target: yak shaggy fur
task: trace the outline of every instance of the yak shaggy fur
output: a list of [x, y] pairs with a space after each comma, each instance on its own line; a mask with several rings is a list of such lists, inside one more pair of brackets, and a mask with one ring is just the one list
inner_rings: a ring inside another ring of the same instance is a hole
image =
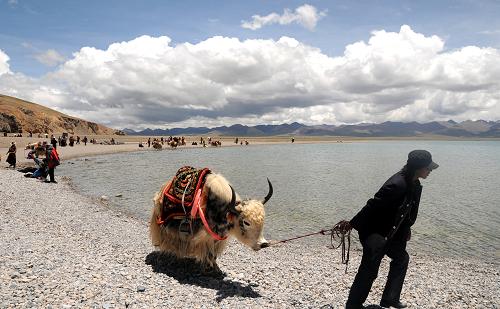
[[[232, 196], [231, 186], [222, 175], [210, 173], [206, 177], [200, 204], [206, 207], [205, 215], [212, 230], [221, 235], [233, 236], [241, 242], [255, 250], [259, 250], [267, 242], [262, 235], [265, 213], [263, 203], [256, 200], [247, 200], [241, 201], [240, 197], [236, 194], [236, 207], [231, 211], [229, 207]], [[175, 222], [164, 225], [157, 225], [156, 219], [160, 216], [164, 198], [163, 190], [171, 183], [167, 181], [155, 195], [150, 225], [150, 235], [153, 245], [161, 251], [173, 254], [179, 258], [189, 257], [194, 258], [207, 268], [217, 270], [216, 258], [221, 255], [228, 243], [228, 239], [217, 241], [213, 239], [200, 222], [200, 220], [195, 220], [193, 226], [193, 233], [187, 236], [178, 232], [179, 223]]]

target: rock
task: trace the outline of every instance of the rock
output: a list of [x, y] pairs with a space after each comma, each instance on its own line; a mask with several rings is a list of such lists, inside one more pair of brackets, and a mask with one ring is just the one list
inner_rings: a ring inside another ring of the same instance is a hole
[[115, 195], [115, 197], [122, 197], [124, 195], [120, 194], [116, 194], [118, 195]]
[[146, 288], [143, 286], [138, 286], [137, 288], [137, 292], [145, 292]]

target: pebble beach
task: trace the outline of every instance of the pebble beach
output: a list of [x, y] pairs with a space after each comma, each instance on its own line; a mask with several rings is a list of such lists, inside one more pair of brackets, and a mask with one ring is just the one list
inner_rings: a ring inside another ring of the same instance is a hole
[[[340, 251], [329, 249], [327, 238], [324, 246], [310, 246], [306, 240], [275, 246], [255, 252], [233, 241], [218, 262], [220, 267], [227, 275], [222, 279], [201, 275], [198, 266], [190, 261], [179, 261], [153, 251], [148, 236], [148, 223], [125, 214], [103, 201], [82, 196], [73, 190], [68, 179], [58, 178], [58, 184], [42, 183], [38, 180], [24, 177], [22, 173], [0, 168], [0, 308], [322, 308], [343, 308], [361, 256], [361, 250], [352, 250], [348, 274], [340, 261]], [[412, 308], [500, 308], [500, 268], [498, 263], [489, 263], [473, 260], [460, 260], [409, 252], [411, 258], [402, 298]], [[381, 270], [366, 304], [378, 304], [390, 263], [386, 258], [381, 265]]]

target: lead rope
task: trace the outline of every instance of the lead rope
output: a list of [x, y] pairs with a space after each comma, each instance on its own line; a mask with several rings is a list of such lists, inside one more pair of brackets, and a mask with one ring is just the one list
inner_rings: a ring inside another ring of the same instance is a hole
[[191, 184], [192, 179], [190, 179], [186, 186], [186, 187], [183, 192], [181, 203], [185, 216], [187, 217], [187, 213], [184, 205], [185, 195], [188, 189], [190, 184]]
[[[341, 228], [341, 222], [335, 224], [333, 228], [329, 229], [323, 229], [317, 232], [311, 233], [290, 238], [274, 242], [269, 246], [274, 246], [281, 243], [285, 243], [294, 240], [320, 234], [325, 235], [330, 234], [331, 249], [337, 249], [341, 247], [341, 263], [346, 265], [345, 272], [347, 275], [348, 266], [350, 255], [350, 244], [351, 246], [350, 232], [352, 231]], [[336, 238], [340, 239], [338, 245], [335, 245], [335, 240]], [[347, 239], [347, 244], [345, 243]]]
[[[331, 239], [330, 237], [332, 249], [337, 249], [341, 246], [341, 263], [346, 265], [345, 274], [347, 274], [349, 260], [350, 258], [350, 250], [351, 240], [350, 236], [351, 230], [345, 230], [340, 227], [340, 221], [331, 230]], [[339, 244], [335, 248], [334, 242], [336, 237], [340, 239]], [[346, 243], [346, 238], [347, 240], [347, 246]]]

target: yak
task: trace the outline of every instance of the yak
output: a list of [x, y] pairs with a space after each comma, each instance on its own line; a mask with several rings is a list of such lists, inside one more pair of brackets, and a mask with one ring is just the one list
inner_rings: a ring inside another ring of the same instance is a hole
[[162, 148], [162, 146], [160, 142], [155, 140], [156, 141], [153, 141], [152, 145], [154, 149], [159, 150], [163, 149]]
[[[214, 173], [207, 169], [197, 170], [191, 167], [184, 167], [179, 170], [174, 178], [163, 185], [153, 198], [154, 205], [150, 222], [150, 236], [153, 244], [157, 250], [173, 255], [177, 258], [194, 258], [200, 263], [204, 273], [223, 274], [216, 262], [217, 257], [221, 255], [228, 243], [228, 238], [232, 236], [245, 245], [256, 251], [269, 246], [269, 242], [264, 238], [263, 233], [265, 214], [265, 204], [272, 197], [273, 189], [271, 182], [267, 178], [269, 189], [267, 195], [262, 199], [246, 199], [242, 200], [229, 183], [222, 175]], [[192, 180], [196, 177], [187, 176], [187, 170], [198, 174], [200, 180]], [[179, 205], [172, 202], [172, 194], [176, 189]], [[186, 191], [194, 191], [194, 196], [186, 197]], [[191, 207], [186, 203], [187, 199], [191, 202]], [[177, 215], [173, 209], [181, 210]], [[193, 190], [195, 181], [199, 184]], [[181, 189], [175, 186], [180, 183]], [[199, 176], [201, 170], [204, 175]]]

